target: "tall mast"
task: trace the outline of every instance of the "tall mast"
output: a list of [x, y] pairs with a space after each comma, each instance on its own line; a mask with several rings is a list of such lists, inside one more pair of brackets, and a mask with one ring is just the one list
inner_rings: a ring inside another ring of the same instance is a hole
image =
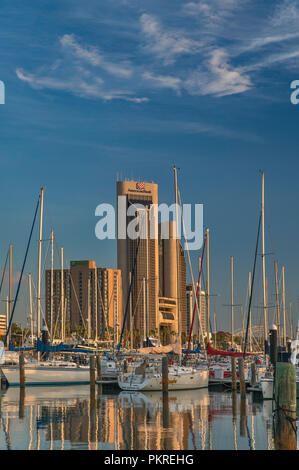
[[97, 285], [98, 287], [97, 276], [97, 268], [95, 265], [95, 281], [94, 285], [95, 293], [95, 341], [99, 340], [98, 339], [98, 290]]
[[[250, 307], [249, 316], [249, 349], [251, 353], [252, 351], [252, 316], [251, 309]], [[249, 272], [248, 287], [248, 294], [250, 298], [251, 288], [251, 272]]]
[[90, 277], [88, 277], [88, 281], [87, 298], [87, 310], [88, 318], [88, 340], [90, 340], [91, 334], [91, 314], [90, 297], [91, 285], [91, 281]]
[[145, 347], [146, 343], [146, 280], [144, 276], [143, 279], [143, 317], [144, 315], [143, 321], [144, 325], [143, 338], [144, 336], [143, 343], [143, 347]]
[[7, 331], [9, 323], [9, 298], [7, 295], [6, 300], [6, 331]]
[[290, 333], [291, 339], [294, 339], [293, 322], [293, 316], [292, 307], [292, 303], [290, 303], [289, 306], [289, 312], [290, 316], [289, 314], [290, 329]]
[[[130, 346], [132, 350], [134, 348], [133, 335], [133, 327], [132, 304], [132, 296], [130, 295], [129, 305], [130, 311]], [[131, 284], [132, 277], [132, 273], [130, 271], [129, 273], [129, 283]], [[118, 280], [117, 281], [118, 283]]]
[[64, 249], [65, 248], [61, 247], [61, 339], [63, 342], [65, 338], [64, 329], [64, 259], [63, 261], [64, 253]]
[[53, 289], [54, 269], [54, 249], [53, 251], [54, 245], [54, 232], [55, 231], [51, 230], [51, 281], [50, 290], [51, 288], [50, 295], [50, 339], [52, 344], [53, 338]]
[[[197, 330], [198, 344], [200, 341], [200, 336], [201, 324], [203, 329], [202, 320], [202, 315], [201, 296], [201, 279], [200, 277], [198, 290], [199, 294], [198, 297], [195, 301], [195, 303], [197, 299], [197, 303], [198, 309], [197, 308], [198, 314], [198, 332]], [[199, 268], [198, 268], [200, 273], [201, 265], [201, 258], [199, 255], [199, 265], [198, 263]], [[196, 293], [195, 294], [196, 296]], [[192, 318], [191, 319], [192, 321]]]
[[[8, 322], [7, 327], [9, 323], [11, 318], [12, 308], [12, 246], [14, 245], [10, 244], [9, 247], [9, 291], [8, 310]], [[11, 332], [9, 331], [8, 339], [8, 343], [9, 343], [11, 335]]]
[[216, 316], [214, 311], [214, 340], [215, 350], [217, 347], [217, 333], [216, 320]]
[[277, 328], [278, 344], [281, 345], [281, 341], [280, 340], [281, 336], [280, 329], [280, 315], [279, 296], [278, 285], [277, 266], [277, 262], [275, 259], [274, 263], [275, 275], [275, 282], [276, 300], [276, 322]]
[[231, 329], [232, 327], [231, 340], [232, 348], [233, 350], [234, 340], [234, 273], [233, 256], [231, 256]]
[[267, 308], [266, 287], [266, 277], [265, 256], [265, 235], [264, 214], [264, 171], [262, 174], [262, 204], [261, 208], [262, 212], [262, 261], [263, 283], [263, 299], [264, 321], [264, 351], [266, 352], [267, 330], [268, 330], [267, 321]]
[[210, 335], [209, 336], [210, 331], [209, 325], [210, 323], [210, 263], [209, 236], [210, 229], [208, 227], [206, 230], [206, 239], [207, 259], [207, 283], [206, 281], [207, 295], [207, 340], [209, 343]]
[[283, 299], [283, 346], [287, 347], [286, 346], [286, 316], [285, 297], [285, 268], [283, 265], [282, 270], [282, 281]]
[[30, 272], [28, 276], [29, 286], [29, 295], [30, 313], [30, 326], [31, 330], [32, 346], [34, 346], [34, 342], [33, 325], [33, 317], [32, 300], [32, 282], [31, 275]]
[[43, 204], [44, 192], [44, 188], [41, 188], [40, 198], [40, 220], [39, 239], [38, 260], [38, 276], [37, 297], [37, 338], [40, 338], [41, 322], [41, 276], [42, 246], [42, 242], [43, 220]]
[[181, 358], [181, 322], [180, 301], [180, 293], [179, 272], [180, 272], [179, 265], [179, 231], [178, 208], [178, 196], [177, 191], [178, 193], [177, 174], [177, 169], [175, 165], [173, 166], [174, 174], [174, 178], [175, 196], [176, 218], [176, 245], [177, 267], [177, 308], [178, 330], [178, 339], [180, 351], [180, 360]]
[[149, 336], [149, 252], [148, 231], [148, 210], [146, 206], [145, 211], [145, 215], [146, 219], [145, 219], [146, 239], [146, 308], [147, 312], [146, 323], [146, 341], [148, 340]]

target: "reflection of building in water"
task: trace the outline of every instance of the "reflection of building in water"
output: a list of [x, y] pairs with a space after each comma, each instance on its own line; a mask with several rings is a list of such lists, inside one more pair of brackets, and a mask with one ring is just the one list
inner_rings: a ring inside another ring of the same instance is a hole
[[140, 393], [135, 395], [122, 393], [117, 397], [103, 395], [94, 401], [90, 400], [76, 400], [70, 408], [63, 405], [52, 407], [42, 406], [40, 416], [37, 422], [38, 429], [45, 429], [45, 439], [49, 441], [68, 442], [72, 444], [87, 443], [89, 448], [131, 449], [160, 450], [177, 450], [190, 448], [190, 441], [197, 449], [203, 449], [205, 445], [206, 426], [208, 418], [208, 391], [195, 390], [196, 394], [188, 392], [178, 396], [169, 394], [167, 418], [165, 423], [165, 413], [161, 394], [150, 394], [146, 396]]

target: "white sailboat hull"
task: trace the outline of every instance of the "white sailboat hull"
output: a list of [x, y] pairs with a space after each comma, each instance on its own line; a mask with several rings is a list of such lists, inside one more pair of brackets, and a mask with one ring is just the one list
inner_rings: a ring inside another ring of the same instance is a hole
[[[148, 376], [124, 374], [118, 377], [118, 385], [122, 390], [131, 391], [162, 391], [162, 374], [157, 374], [152, 376]], [[168, 379], [168, 390], [187, 390], [204, 388], [208, 387], [208, 370], [200, 370], [182, 374], [169, 374]]]
[[[89, 368], [55, 367], [51, 367], [34, 365], [34, 366], [25, 364], [25, 386], [52, 385], [63, 385], [86, 384], [90, 383], [90, 375]], [[20, 386], [19, 368], [16, 366], [3, 366], [2, 370], [5, 375], [8, 382], [9, 386]]]

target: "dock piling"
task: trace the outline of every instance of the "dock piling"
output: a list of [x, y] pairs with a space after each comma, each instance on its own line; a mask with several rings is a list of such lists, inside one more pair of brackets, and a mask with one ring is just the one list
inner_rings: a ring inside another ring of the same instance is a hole
[[162, 389], [163, 393], [168, 393], [168, 359], [167, 357], [163, 357], [162, 360]]
[[24, 353], [22, 352], [20, 352], [19, 359], [19, 373], [20, 383], [20, 387], [23, 388], [25, 387], [25, 368]]
[[238, 361], [239, 380], [240, 386], [240, 390], [241, 398], [245, 397], [246, 395], [246, 386], [245, 382], [244, 365], [244, 360], [243, 358], [239, 358]]
[[275, 446], [276, 450], [296, 450], [297, 441], [296, 418], [296, 367], [294, 364], [288, 363], [277, 362], [275, 372], [275, 387], [274, 395], [276, 407], [275, 414]]
[[232, 390], [236, 390], [237, 388], [237, 383], [236, 366], [236, 361], [235, 357], [231, 357], [231, 363], [232, 381]]
[[93, 391], [95, 390], [95, 356], [93, 355], [91, 355], [90, 360], [90, 390]]

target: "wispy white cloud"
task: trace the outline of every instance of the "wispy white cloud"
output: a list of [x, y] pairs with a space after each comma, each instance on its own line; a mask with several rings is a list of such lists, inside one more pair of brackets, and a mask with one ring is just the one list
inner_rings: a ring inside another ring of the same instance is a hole
[[153, 86], [155, 86], [159, 88], [167, 88], [172, 89], [178, 92], [181, 88], [183, 82], [180, 78], [171, 76], [155, 75], [152, 73], [148, 72], [144, 72], [143, 75], [143, 79], [150, 82]]
[[200, 21], [207, 22], [211, 27], [212, 25], [216, 26], [220, 22], [226, 19], [230, 16], [240, 8], [242, 8], [247, 0], [200, 0], [198, 1], [193, 1], [183, 4], [182, 9], [183, 14], [193, 17]]
[[229, 57], [226, 51], [222, 49], [215, 49], [210, 53], [210, 58], [206, 61], [204, 66], [198, 67], [198, 69], [192, 72], [187, 80], [185, 81], [184, 86], [190, 94], [197, 95], [213, 95], [217, 97], [241, 93], [249, 90], [252, 85], [250, 77], [240, 68], [237, 67], [233, 68], [228, 62]]
[[66, 34], [60, 38], [60, 42], [64, 49], [68, 52], [72, 54], [76, 57], [94, 66], [97, 66], [103, 69], [109, 73], [123, 78], [128, 78], [132, 76], [133, 72], [129, 65], [125, 65], [111, 62], [106, 59], [99, 51], [95, 46], [84, 47], [78, 42], [73, 34]]
[[[128, 89], [119, 89], [120, 82], [124, 79], [128, 80], [134, 72], [127, 66], [106, 60], [103, 55], [99, 53], [98, 49], [92, 46], [82, 46], [76, 39], [74, 35], [65, 35], [59, 39], [63, 52], [68, 54], [66, 60], [61, 59], [57, 59], [54, 63], [47, 66], [40, 67], [36, 72], [32, 73], [25, 71], [21, 68], [16, 69], [17, 77], [34, 88], [66, 91], [80, 97], [99, 99], [108, 101], [116, 99], [124, 100], [129, 102], [142, 103], [149, 101], [148, 97], [140, 97], [135, 95], [135, 90], [130, 89], [131, 83], [129, 83]], [[100, 71], [105, 72], [115, 78], [113, 82], [105, 76], [100, 76]]]
[[49, 89], [65, 91], [81, 97], [99, 99], [109, 101], [117, 99], [138, 103], [144, 103], [150, 100], [146, 97], [136, 97], [132, 91], [128, 90], [107, 89], [104, 85], [104, 81], [100, 78], [95, 76], [90, 77], [89, 82], [80, 75], [69, 78], [58, 78], [47, 76], [40, 76], [37, 74], [31, 74], [26, 72], [21, 69], [16, 69], [16, 73], [19, 79], [30, 84], [33, 88], [42, 89]]
[[166, 65], [173, 63], [178, 56], [187, 54], [189, 55], [198, 53], [201, 43], [191, 38], [188, 38], [186, 33], [179, 30], [166, 30], [155, 16], [145, 13], [140, 16], [141, 27], [145, 40], [145, 48], [157, 57], [163, 60]]

